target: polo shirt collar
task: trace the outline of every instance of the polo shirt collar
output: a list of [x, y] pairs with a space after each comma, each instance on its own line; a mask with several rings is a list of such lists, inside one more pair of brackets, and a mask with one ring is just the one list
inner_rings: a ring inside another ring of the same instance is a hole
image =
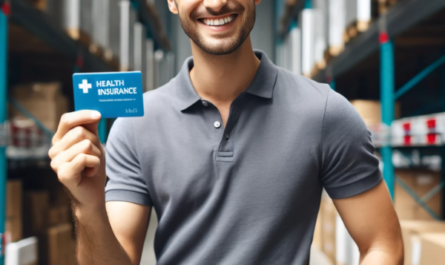
[[[263, 98], [270, 99], [273, 97], [273, 92], [277, 78], [278, 70], [274, 64], [270, 60], [264, 52], [258, 50], [254, 50], [255, 55], [261, 60], [261, 62], [254, 79], [245, 92]], [[193, 57], [188, 57], [185, 61], [176, 79], [177, 83], [176, 85], [179, 99], [179, 106], [181, 111], [183, 111], [194, 105], [197, 101], [201, 100], [193, 86], [190, 77], [190, 71], [194, 65]]]

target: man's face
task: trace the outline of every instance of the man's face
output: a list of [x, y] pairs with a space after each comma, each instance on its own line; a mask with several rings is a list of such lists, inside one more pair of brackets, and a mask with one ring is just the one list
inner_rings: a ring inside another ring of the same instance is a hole
[[168, 0], [170, 9], [174, 13], [179, 15], [181, 24], [185, 32], [194, 43], [201, 49], [207, 53], [214, 55], [222, 55], [229, 54], [238, 49], [244, 42], [249, 35], [254, 25], [256, 15], [255, 4], [259, 4], [261, 0]]

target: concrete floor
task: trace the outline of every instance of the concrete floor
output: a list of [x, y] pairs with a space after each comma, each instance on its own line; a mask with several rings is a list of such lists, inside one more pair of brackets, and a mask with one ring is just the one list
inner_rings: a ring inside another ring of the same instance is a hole
[[[151, 217], [149, 228], [147, 234], [142, 257], [141, 261], [141, 265], [155, 265], [156, 261], [153, 249], [153, 241], [157, 224], [157, 219], [156, 215], [153, 210]], [[311, 261], [310, 265], [332, 265], [322, 252], [316, 248], [313, 247], [311, 250]]]

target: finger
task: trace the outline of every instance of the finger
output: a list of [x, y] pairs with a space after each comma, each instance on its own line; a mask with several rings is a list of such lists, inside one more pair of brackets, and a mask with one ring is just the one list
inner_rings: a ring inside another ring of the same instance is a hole
[[100, 158], [102, 154], [101, 150], [89, 140], [84, 140], [78, 143], [77, 143], [70, 148], [66, 150], [61, 152], [51, 160], [51, 166], [56, 173], [58, 169], [60, 165], [65, 163], [70, 162], [79, 154], [83, 153], [84, 154], [96, 156]]
[[64, 114], [61, 119], [56, 133], [53, 138], [52, 144], [54, 144], [61, 140], [65, 134], [73, 128], [77, 126], [83, 126], [87, 129], [94, 133], [97, 133], [97, 126], [100, 120], [101, 116], [99, 112], [91, 110], [80, 110], [82, 111], [77, 111]]
[[63, 138], [59, 141], [49, 150], [48, 154], [51, 159], [55, 157], [60, 153], [68, 149], [74, 145], [84, 140], [88, 140], [90, 141], [97, 146], [100, 146], [100, 142], [97, 136], [88, 130], [81, 126], [77, 126], [65, 134]]
[[67, 186], [71, 186], [73, 185], [78, 186], [81, 181], [82, 175], [82, 171], [86, 168], [94, 168], [100, 166], [100, 159], [95, 156], [83, 154], [79, 154], [70, 162], [65, 163], [60, 166], [58, 172], [58, 177], [60, 182]]
[[92, 177], [96, 175], [96, 174], [99, 170], [99, 167], [96, 167], [92, 168], [86, 168], [84, 171], [84, 176], [88, 177]]

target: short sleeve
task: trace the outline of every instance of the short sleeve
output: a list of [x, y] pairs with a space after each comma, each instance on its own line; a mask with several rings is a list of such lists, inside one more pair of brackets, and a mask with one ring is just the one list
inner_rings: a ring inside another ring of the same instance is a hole
[[371, 135], [359, 114], [351, 104], [342, 96], [334, 91], [330, 91], [326, 103], [322, 129], [321, 150], [321, 174], [320, 179], [322, 184], [332, 199], [339, 199], [354, 196], [369, 190], [379, 184], [382, 179], [378, 159], [374, 154], [374, 147], [371, 139]]
[[133, 131], [131, 119], [117, 119], [112, 126], [106, 145], [106, 172], [109, 179], [105, 189], [105, 197], [106, 201], [124, 201], [152, 207], [152, 201], [142, 174], [140, 163], [135, 147], [135, 139], [133, 135]]

